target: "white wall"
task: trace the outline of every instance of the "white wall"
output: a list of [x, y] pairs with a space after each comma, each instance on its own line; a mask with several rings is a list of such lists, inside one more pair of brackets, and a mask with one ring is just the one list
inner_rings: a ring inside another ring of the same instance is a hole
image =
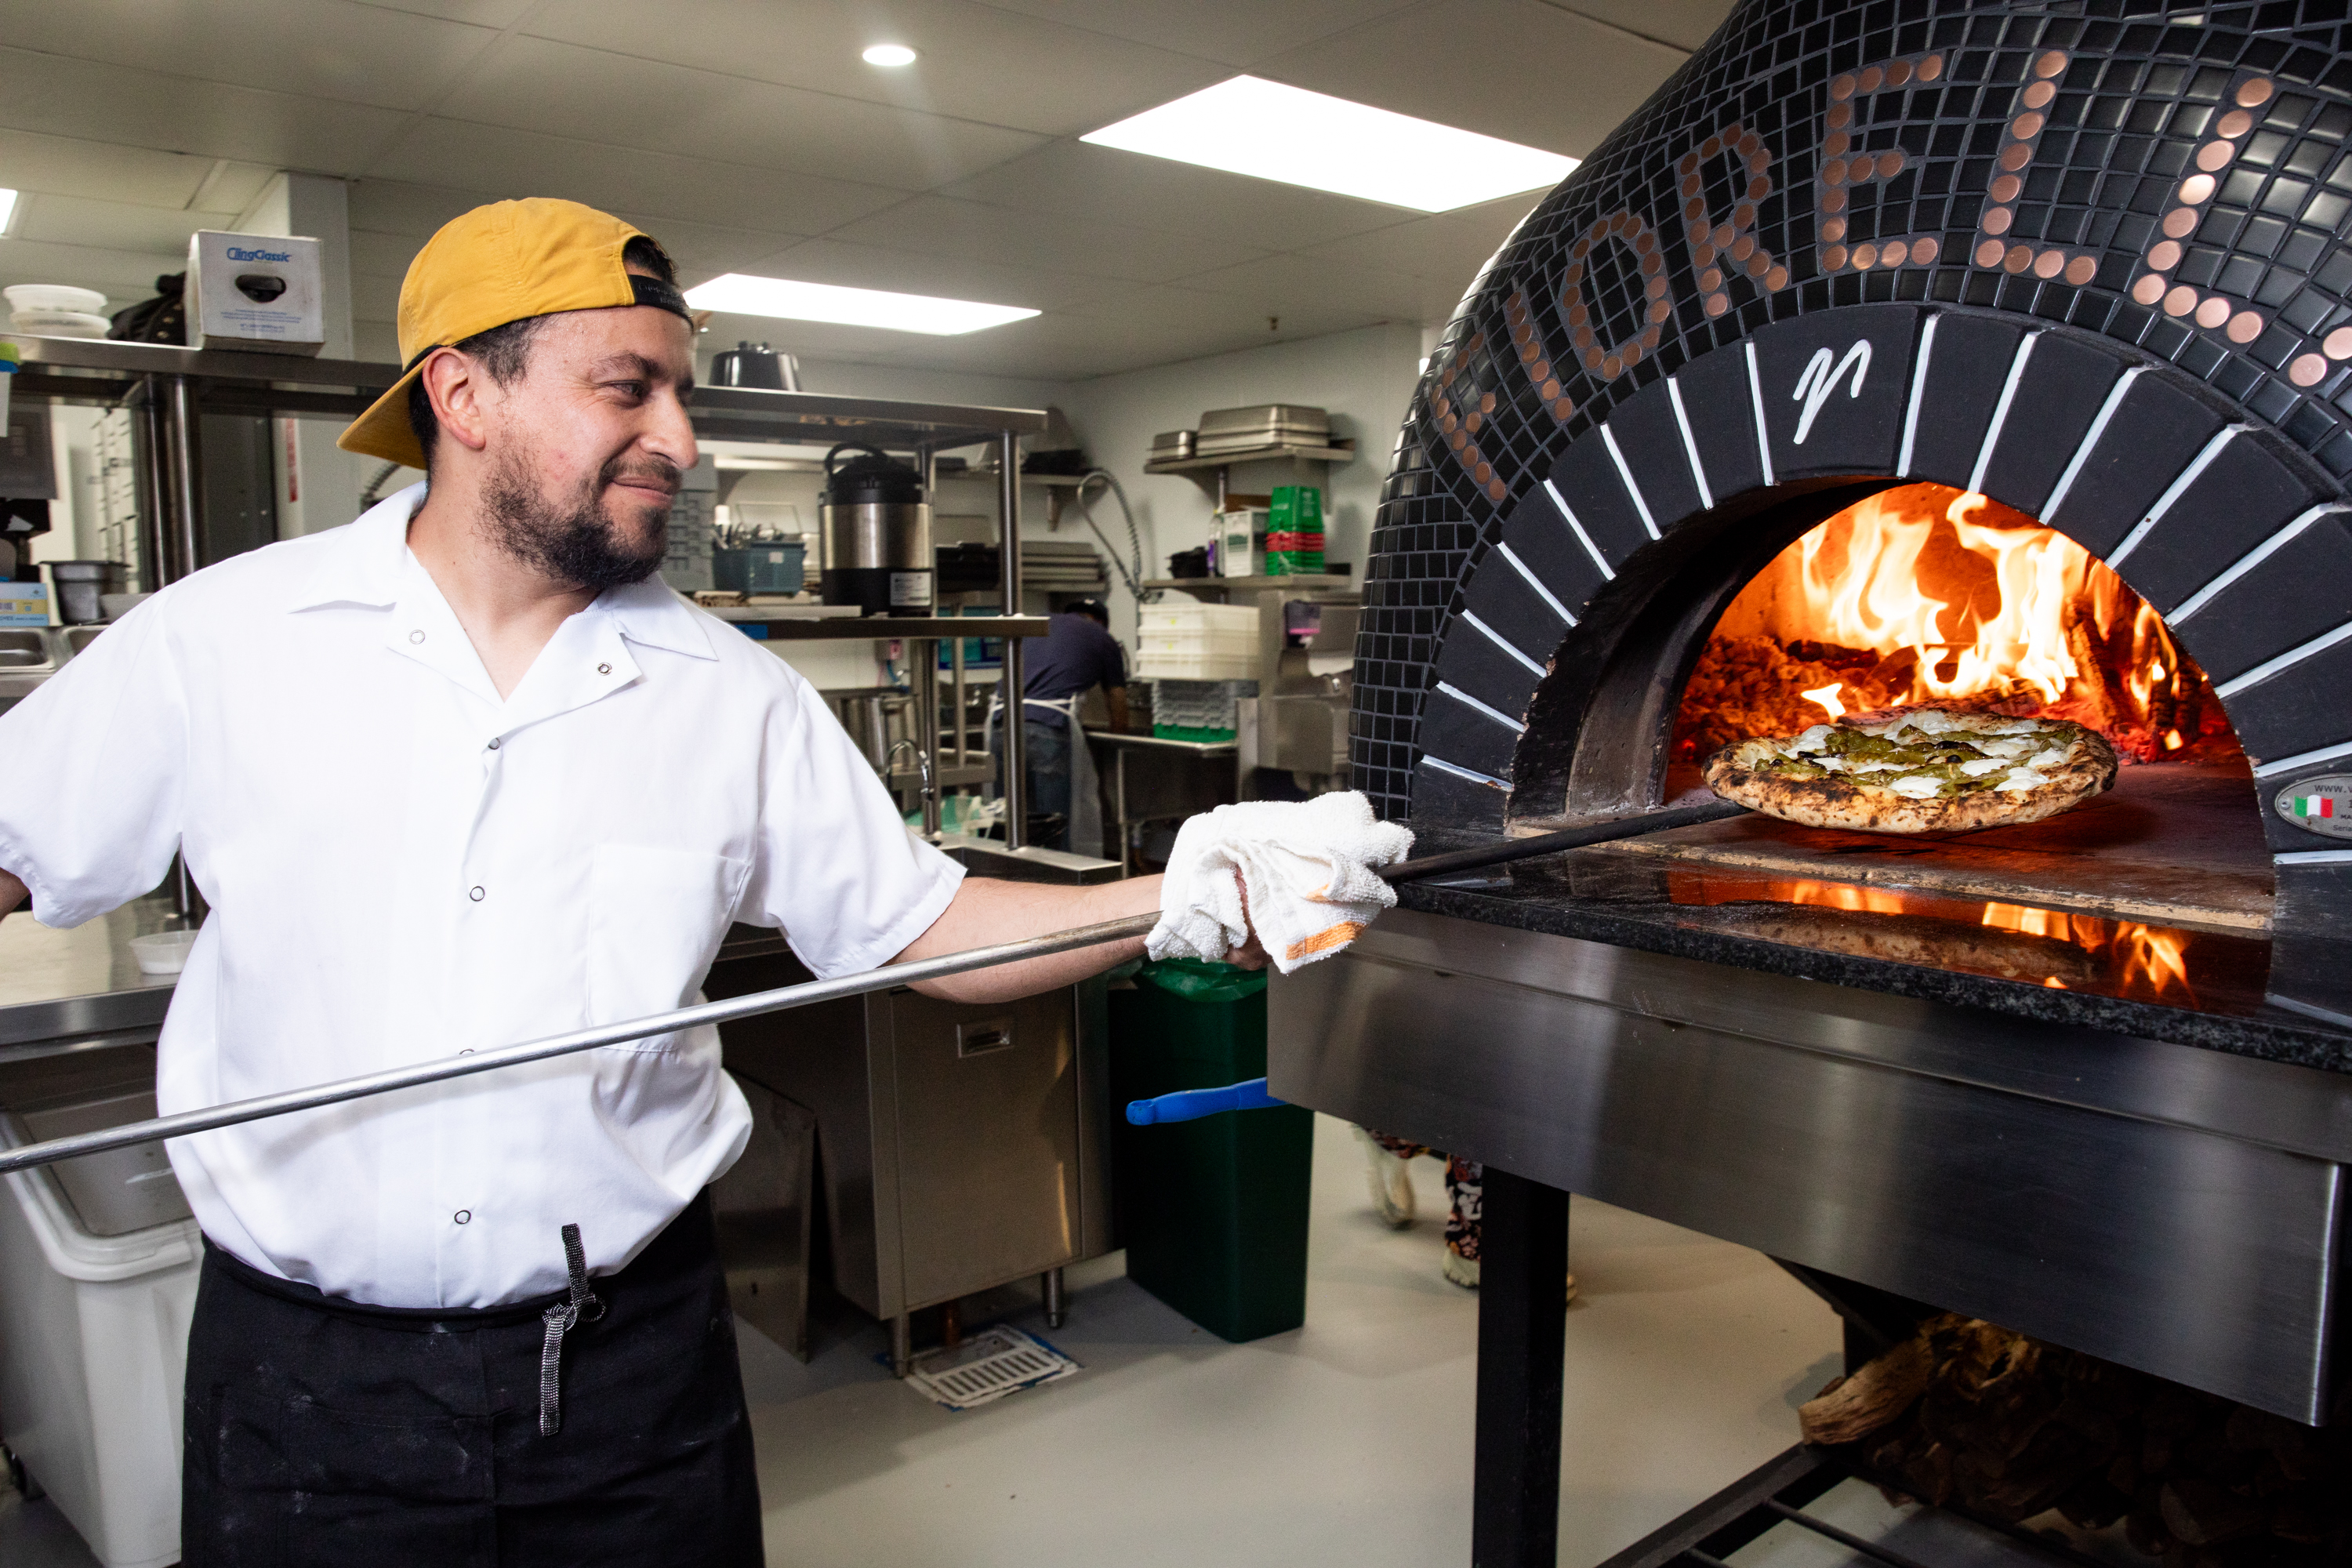
[[[320, 242], [325, 339], [322, 359], [354, 358], [347, 184], [341, 179], [282, 172], [275, 174], [236, 222], [239, 233], [313, 237]], [[359, 492], [379, 463], [341, 451], [334, 444], [344, 422], [332, 419], [280, 417], [273, 421], [278, 532], [281, 539], [319, 531], [352, 521], [359, 513]]]
[[[1416, 384], [1424, 332], [1416, 323], [1393, 323], [1072, 384], [1062, 404], [1092, 461], [1118, 474], [1134, 508], [1149, 578], [1167, 575], [1167, 556], [1206, 541], [1214, 491], [1183, 475], [1147, 476], [1142, 469], [1154, 434], [1194, 426], [1204, 410], [1281, 401], [1323, 407], [1330, 412], [1335, 435], [1357, 440], [1355, 461], [1324, 470], [1321, 465], [1267, 463], [1236, 466], [1231, 472], [1232, 489], [1262, 495], [1280, 484], [1324, 482], [1328, 561], [1348, 563], [1360, 576], [1364, 568], [1370, 528], [1395, 436]], [[1093, 515], [1123, 556], [1125, 535], [1116, 500], [1097, 490]], [[1126, 639], [1134, 635], [1133, 602], [1113, 574], [1113, 630]], [[1066, 517], [1062, 536], [1092, 539], [1072, 512]], [[1042, 515], [1029, 531], [1042, 533]]]

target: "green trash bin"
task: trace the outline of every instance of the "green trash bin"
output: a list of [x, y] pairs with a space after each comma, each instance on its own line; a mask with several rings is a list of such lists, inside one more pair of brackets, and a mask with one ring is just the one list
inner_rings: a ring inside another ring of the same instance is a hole
[[1298, 1327], [1304, 1320], [1313, 1133], [1312, 1112], [1291, 1106], [1213, 1115], [1192, 1121], [1136, 1127], [1124, 1121], [1129, 1100], [1259, 1079], [1266, 1073], [1266, 974], [1181, 958], [1147, 965], [1137, 973], [1135, 988], [1110, 993], [1110, 1080], [1113, 1102], [1115, 1172], [1129, 1278], [1194, 1322], [1230, 1342], [1249, 1341]]

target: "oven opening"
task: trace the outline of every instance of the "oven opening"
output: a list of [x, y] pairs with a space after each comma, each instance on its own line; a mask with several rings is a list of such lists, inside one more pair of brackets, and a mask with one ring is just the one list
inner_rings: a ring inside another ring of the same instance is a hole
[[[2238, 992], [2260, 1000], [2274, 883], [2249, 765], [2210, 682], [2151, 608], [2075, 542], [1989, 498], [1935, 484], [1903, 484], [1852, 498], [1737, 581], [1706, 590], [1702, 574], [1660, 584], [1643, 624], [1673, 632], [1629, 637], [1619, 656], [1688, 668], [1653, 710], [1653, 766], [1665, 801], [1699, 796], [1699, 765], [1717, 749], [1755, 735], [1788, 735], [1834, 717], [1925, 705], [2073, 720], [2106, 735], [2124, 762], [2115, 790], [2045, 821], [1965, 833], [1894, 836], [1810, 827], [1758, 815], [1628, 840], [1593, 851], [1654, 873], [1668, 901], [1768, 940], [1985, 973], [2032, 984], [2208, 1007]], [[1576, 763], [1597, 787], [1603, 760], [1637, 753], [1606, 745], [1608, 723], [1591, 725]], [[1674, 609], [1712, 597], [1719, 615]], [[1588, 714], [1610, 710], [1606, 682]]]
[[2105, 734], [2127, 764], [2166, 761], [2244, 771], [2243, 759], [2206, 676], [2175, 644], [2161, 619], [2111, 571], [2066, 536], [1984, 496], [1924, 482], [1878, 491], [1802, 534], [1745, 584], [1717, 621], [1684, 689], [1672, 737], [1672, 763], [1693, 770], [1715, 750], [1752, 735], [1793, 733], [1823, 720], [1920, 704], [2074, 721]]

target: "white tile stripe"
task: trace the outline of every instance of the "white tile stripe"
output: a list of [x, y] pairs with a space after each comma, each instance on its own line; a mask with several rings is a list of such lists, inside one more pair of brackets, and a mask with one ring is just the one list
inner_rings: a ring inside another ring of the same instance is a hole
[[2315, 764], [2352, 757], [2352, 741], [2292, 755], [2258, 764], [2253, 770], [2253, 776], [2258, 780]]
[[1493, 707], [1444, 681], [1436, 682], [1436, 690], [1448, 696], [1518, 734], [1525, 734], [1526, 725], [1510, 718]]
[[1769, 429], [1766, 418], [1759, 370], [1753, 340], [1749, 338], [1744, 343], [1763, 486], [1772, 488], [1777, 482], [1770, 457]]
[[1663, 537], [1609, 425], [1602, 424], [1601, 432], [1612, 461], [1646, 531], [1654, 541]]
[[2225, 700], [2300, 662], [2352, 638], [2352, 623], [2347, 623], [2216, 686], [2216, 694]]
[[1451, 763], [1425, 752], [1421, 759], [1423, 763], [1470, 782], [1507, 790], [1509, 786], [1506, 781]]
[[2252, 427], [2232, 424], [2216, 435], [2161, 495], [2151, 509], [2105, 560], [2110, 568], [2118, 568], [2161, 521], [2184, 492], [2237, 437]]
[[2175, 628], [2204, 608], [2212, 599], [2305, 530], [2324, 515], [2352, 510], [2342, 503], [2329, 503], [2311, 508], [2263, 542], [2185, 601], [2165, 620]]
[[1703, 508], [1712, 510], [1716, 503], [1695, 440], [1695, 436], [1675, 378], [1669, 376], [1666, 383], [1673, 409], [1692, 476], [1701, 497]]
[[2273, 856], [2274, 863], [2295, 865], [2324, 865], [2352, 864], [2352, 849], [2341, 850], [2286, 851]]
[[1897, 466], [1897, 477], [1909, 477], [1913, 460], [1916, 431], [1931, 356], [1933, 340], [1942, 314], [1937, 312], [1929, 315], [1922, 331], [1910, 391]]
[[1546, 479], [1540, 486], [1606, 579], [1613, 580], [1614, 573], [1608, 561], [1583, 528], [1581, 524], [1550, 479]]
[[1972, 493], [1982, 493], [1985, 476], [2032, 351], [2042, 332], [2031, 331], [2021, 341], [2017, 350], [1966, 488]]
[[1461, 617], [1517, 662], [1540, 678], [1548, 673], [1545, 668], [1518, 648], [1476, 615], [1465, 609]]
[[2110, 392], [2040, 513], [2044, 523], [2052, 522], [2095, 448], [2099, 443], [2134, 382], [2146, 372], [2145, 366], [2134, 366], [2126, 370]]
[[1577, 619], [1523, 560], [1506, 542], [1497, 542], [1496, 550], [1567, 626], [1573, 628], [1579, 624]]

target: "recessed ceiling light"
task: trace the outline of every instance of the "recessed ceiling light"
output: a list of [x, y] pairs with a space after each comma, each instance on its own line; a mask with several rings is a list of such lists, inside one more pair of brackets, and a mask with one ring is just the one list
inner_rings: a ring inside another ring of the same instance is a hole
[[1082, 136], [1084, 142], [1426, 212], [1442, 212], [1557, 184], [1578, 166], [1580, 160], [1245, 75], [1221, 83]]
[[879, 44], [865, 48], [861, 57], [867, 64], [886, 68], [900, 68], [912, 64], [918, 58], [917, 51], [906, 46], [896, 44]]
[[940, 335], [956, 335], [1036, 316], [1038, 310], [730, 273], [687, 290], [686, 300], [694, 309], [869, 327]]
[[14, 189], [0, 188], [0, 235], [6, 231], [18, 198], [18, 192]]

